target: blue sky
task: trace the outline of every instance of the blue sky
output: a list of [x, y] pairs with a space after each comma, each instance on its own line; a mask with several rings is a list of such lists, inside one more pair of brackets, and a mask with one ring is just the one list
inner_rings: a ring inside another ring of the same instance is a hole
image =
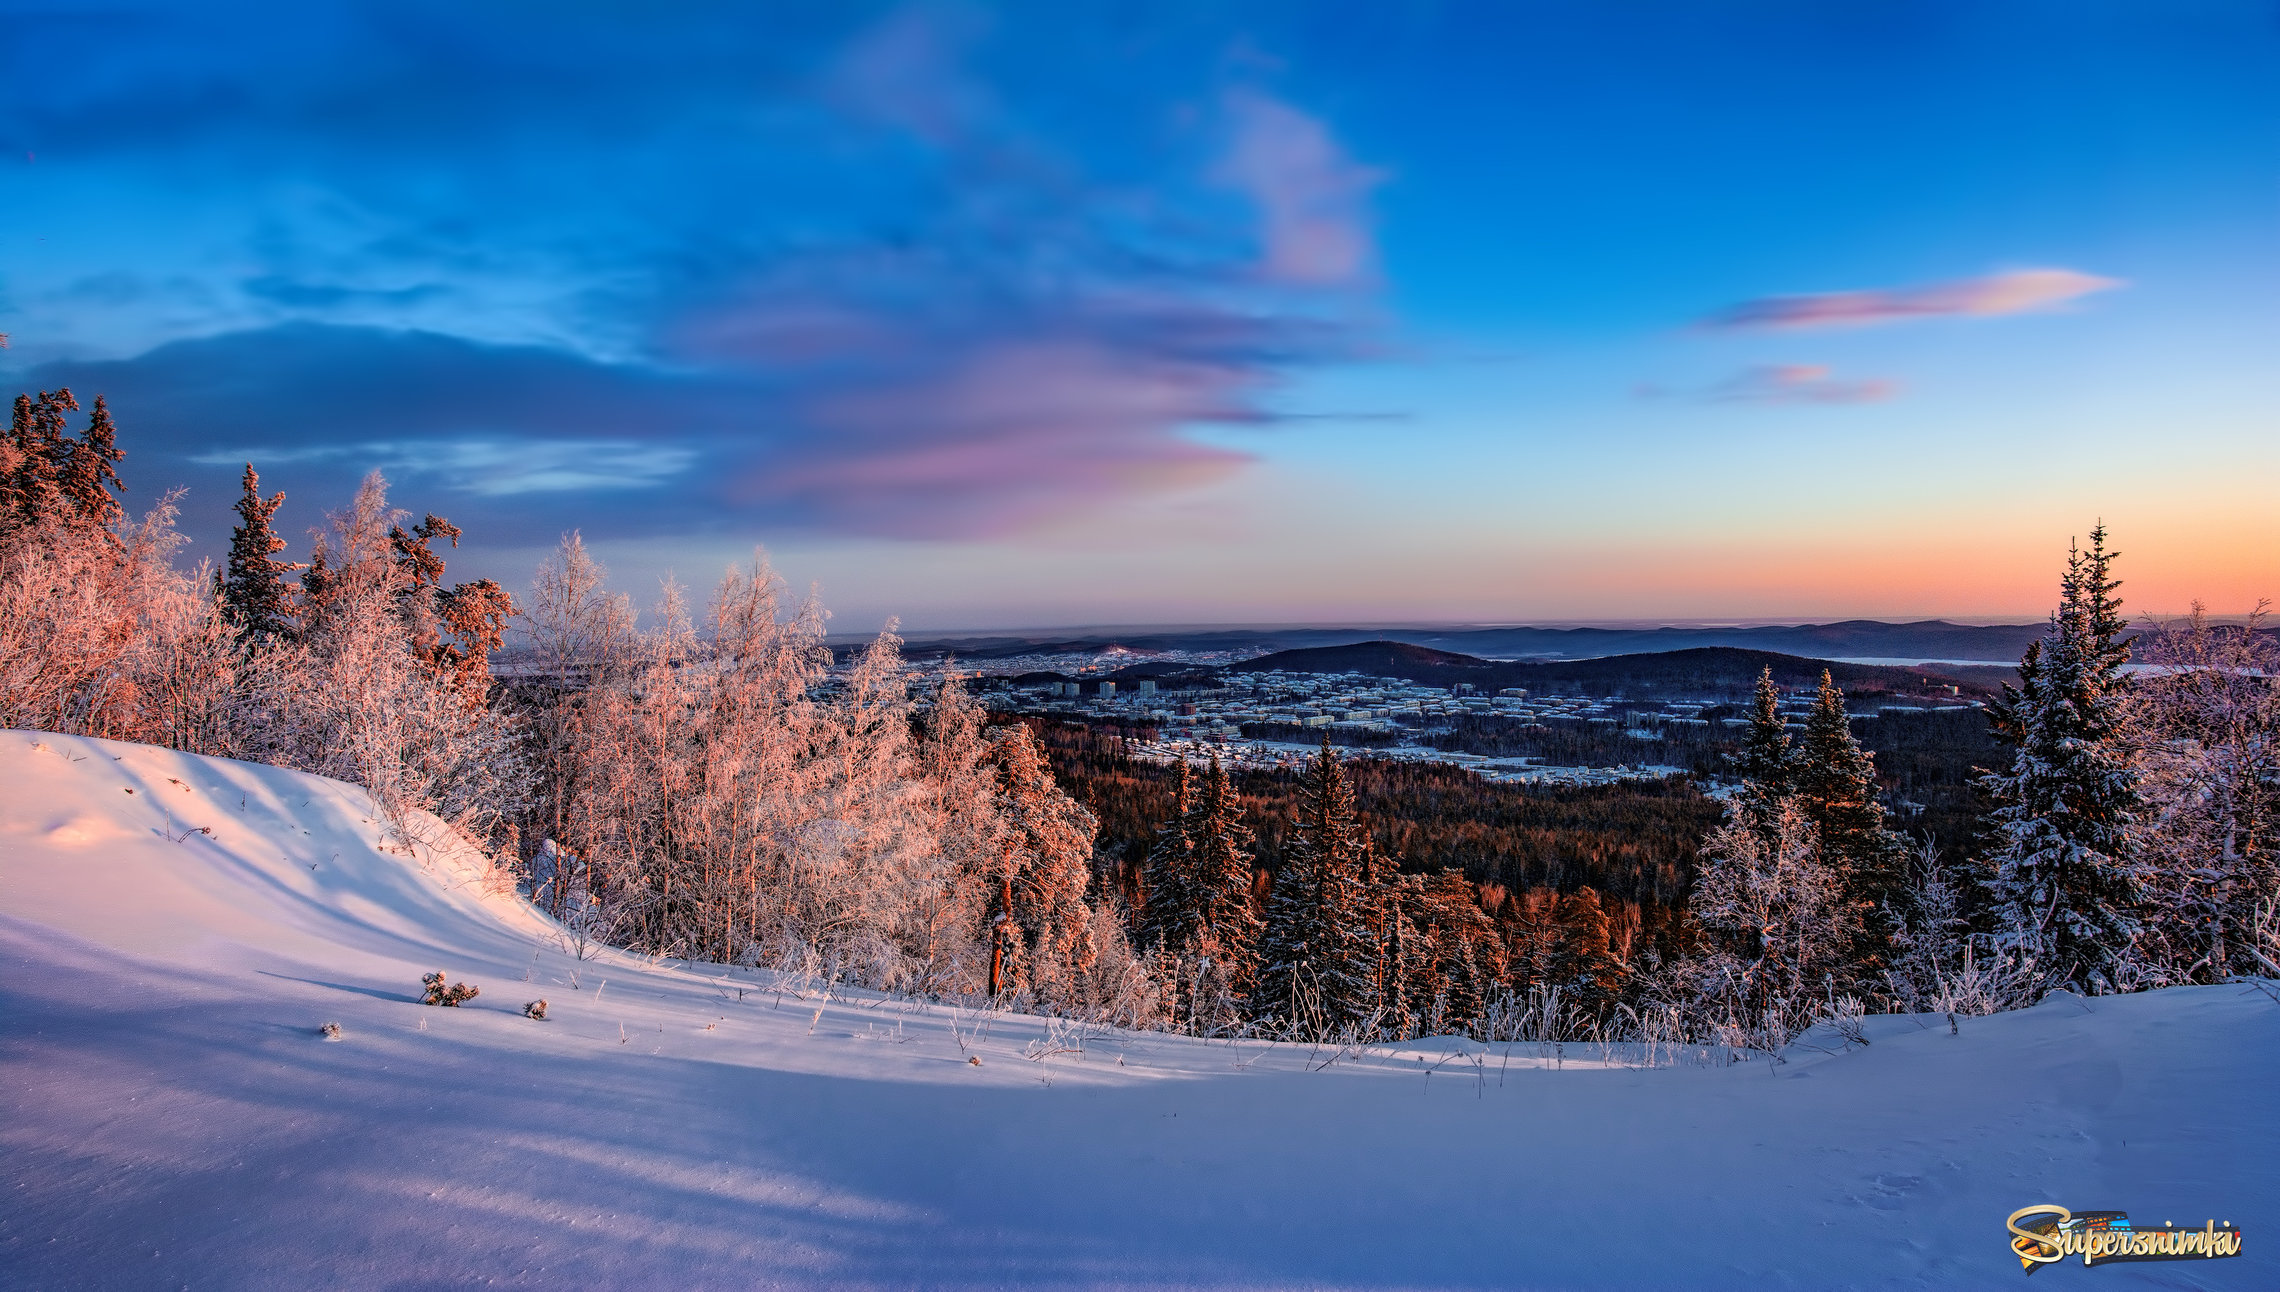
[[405, 507], [448, 514], [469, 532], [455, 570], [517, 584], [558, 533], [580, 528], [638, 597], [667, 569], [697, 584], [758, 542], [858, 630], [896, 613], [916, 628], [1187, 621], [1784, 618], [2039, 614], [2068, 538], [2101, 517], [2116, 531], [2139, 608], [2240, 610], [2280, 585], [2280, 6], [2157, 4], [421, 5], [9, 5], [0, 76], [0, 362], [12, 384], [107, 392], [122, 421], [137, 495], [188, 484], [187, 522], [212, 550], [249, 457], [304, 528], [378, 466]]

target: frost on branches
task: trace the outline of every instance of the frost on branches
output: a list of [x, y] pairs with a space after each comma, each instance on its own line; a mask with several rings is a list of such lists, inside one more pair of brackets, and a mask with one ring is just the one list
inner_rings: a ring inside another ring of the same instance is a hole
[[1992, 802], [1988, 888], [2002, 946], [2034, 962], [2048, 981], [2092, 991], [2113, 990], [2139, 926], [2140, 876], [2130, 839], [2141, 810], [2138, 776], [2124, 742], [2129, 645], [2121, 639], [2123, 622], [2103, 526], [2092, 530], [2089, 550], [2071, 550], [2050, 632], [2021, 660], [2019, 686], [2007, 688], [1991, 714], [1997, 733], [2014, 751], [2012, 766], [1981, 778]]

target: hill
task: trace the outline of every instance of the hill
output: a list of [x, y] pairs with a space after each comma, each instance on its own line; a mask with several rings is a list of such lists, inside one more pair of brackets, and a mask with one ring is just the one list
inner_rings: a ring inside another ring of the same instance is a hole
[[[2001, 1219], [2031, 1201], [2128, 1208], [2146, 1220], [2246, 1219], [2280, 1191], [2269, 1075], [2280, 1062], [2271, 1000], [2235, 985], [2076, 1001], [1985, 1019], [1870, 1018], [1866, 1050], [1814, 1033], [1778, 1066], [1683, 1054], [1433, 1040], [1345, 1052], [1073, 1028], [1051, 1020], [881, 999], [807, 979], [577, 949], [461, 848], [409, 856], [383, 847], [363, 793], [310, 775], [114, 742], [0, 731], [0, 1256], [7, 1288], [878, 1287], [1524, 1287], [2007, 1286], [2018, 1280]], [[2100, 1271], [2116, 1286], [2280, 1286], [2273, 1245], [2227, 1260]], [[419, 976], [438, 969], [483, 988], [463, 1009], [422, 1007]], [[544, 996], [550, 1020], [521, 1017], [522, 1002]]]
[[1993, 691], [1987, 683], [1936, 675], [1924, 669], [1842, 663], [1732, 647], [1708, 647], [1570, 661], [1522, 662], [1493, 661], [1400, 642], [1373, 642], [1278, 652], [1228, 667], [1235, 672], [1363, 673], [1441, 687], [1469, 684], [1484, 692], [1521, 687], [1535, 694], [1625, 695], [1630, 697], [1734, 701], [1748, 697], [1762, 670], [1771, 669], [1776, 683], [1788, 689], [1816, 685], [1825, 668], [1850, 695], [1949, 696], [1951, 685], [1972, 696]]

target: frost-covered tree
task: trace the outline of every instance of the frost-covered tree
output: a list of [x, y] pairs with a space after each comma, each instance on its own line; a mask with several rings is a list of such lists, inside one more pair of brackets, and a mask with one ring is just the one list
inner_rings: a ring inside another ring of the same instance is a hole
[[1028, 993], [1049, 1008], [1073, 1001], [1080, 980], [1090, 966], [1089, 911], [1084, 900], [1097, 821], [1092, 812], [1060, 793], [1040, 748], [1025, 724], [1012, 724], [996, 742], [1000, 774], [999, 808], [1005, 824], [1004, 847], [988, 878], [995, 881], [1000, 895], [991, 916], [999, 968], [993, 968], [992, 993]]
[[2130, 834], [2140, 813], [2140, 798], [2125, 731], [2129, 644], [2120, 637], [2124, 627], [2104, 527], [2093, 529], [2088, 550], [2071, 549], [2061, 585], [2061, 603], [2043, 640], [2031, 645], [2020, 666], [2020, 685], [2007, 688], [1990, 713], [1997, 736], [2014, 751], [2010, 767], [1980, 777], [1991, 800], [1988, 889], [2003, 945], [2030, 959], [2047, 980], [2095, 991], [2111, 988], [2139, 927], [2140, 882], [2130, 855]]
[[1857, 911], [1845, 898], [1841, 876], [1823, 861], [1814, 825], [1794, 801], [1782, 804], [1773, 817], [1774, 841], [1768, 847], [1755, 828], [1735, 814], [1704, 843], [1702, 868], [1689, 904], [1689, 914], [1704, 936], [1702, 949], [1691, 967], [1697, 990], [1752, 1044], [1769, 1037], [1783, 1042], [1804, 1024], [1844, 968], [1857, 933]]
[[1893, 955], [1892, 937], [1910, 899], [1904, 843], [1886, 826], [1872, 756], [1860, 746], [1852, 731], [1842, 692], [1825, 669], [1815, 702], [1791, 761], [1796, 804], [1814, 826], [1824, 864], [1839, 876], [1848, 902], [1857, 910], [1859, 934], [1852, 952], [1852, 977], [1877, 981]]
[[1768, 666], [1756, 683], [1748, 729], [1741, 748], [1732, 758], [1741, 783], [1737, 801], [1745, 820], [1768, 844], [1772, 841], [1779, 804], [1793, 792], [1792, 748], [1779, 707], [1780, 697]]
[[2280, 975], [2280, 648], [2267, 628], [2261, 603], [2242, 625], [2215, 623], [2198, 603], [2183, 621], [2155, 626], [2136, 640], [2137, 651], [2158, 669], [2140, 678], [2127, 702], [2143, 805], [2131, 836], [2146, 893], [2137, 954], [2158, 982], [2212, 982], [2232, 974]]
[[69, 415], [81, 408], [71, 390], [64, 388], [15, 398], [10, 430], [0, 448], [0, 537], [21, 531], [52, 532], [66, 527], [104, 535], [125, 516], [113, 491], [124, 491], [114, 465], [125, 456], [116, 446], [116, 429], [104, 399], [97, 397], [86, 432], [75, 438], [69, 431]]
[[234, 529], [221, 587], [222, 611], [241, 641], [253, 637], [280, 639], [294, 635], [296, 618], [292, 590], [285, 577], [302, 568], [299, 564], [275, 559], [287, 546], [286, 540], [275, 533], [272, 522], [286, 495], [281, 491], [265, 499], [260, 492], [258, 474], [249, 462], [242, 477], [242, 495], [234, 507], [241, 521]]
[[1331, 1036], [1367, 1023], [1379, 1002], [1379, 946], [1375, 934], [1377, 895], [1370, 885], [1374, 870], [1371, 845], [1357, 818], [1353, 793], [1328, 739], [1303, 775], [1299, 815], [1286, 856], [1273, 881], [1260, 949], [1259, 984], [1252, 1000], [1254, 1013], [1285, 1028]]

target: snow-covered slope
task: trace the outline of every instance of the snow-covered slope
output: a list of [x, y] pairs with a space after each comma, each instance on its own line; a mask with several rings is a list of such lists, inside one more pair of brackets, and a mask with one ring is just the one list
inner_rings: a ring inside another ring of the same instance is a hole
[[[980, 1019], [860, 997], [826, 1002], [755, 975], [569, 953], [548, 921], [486, 883], [478, 865], [384, 852], [361, 792], [302, 774], [101, 741], [0, 732], [0, 1285], [12, 1288], [1003, 1286], [2014, 1286], [2002, 1221], [2027, 1203], [2127, 1209], [2141, 1221], [2231, 1220], [2249, 1234], [2240, 1259], [2039, 1271], [2111, 1287], [2279, 1287], [2280, 1121], [2269, 1092], [2280, 1065], [2280, 1005], [2236, 986], [2077, 1002], [1947, 1026], [1873, 1019], [1870, 1049], [1796, 1052], [1786, 1066], [1629, 1068], [1580, 1046], [1558, 1055], [1442, 1040], [1339, 1057], [1302, 1048], [1114, 1034], [1073, 1041], [1033, 1018]], [[483, 991], [458, 1010], [418, 1005], [420, 975], [439, 968]], [[519, 1007], [543, 995], [554, 1017], [534, 1022]]]

